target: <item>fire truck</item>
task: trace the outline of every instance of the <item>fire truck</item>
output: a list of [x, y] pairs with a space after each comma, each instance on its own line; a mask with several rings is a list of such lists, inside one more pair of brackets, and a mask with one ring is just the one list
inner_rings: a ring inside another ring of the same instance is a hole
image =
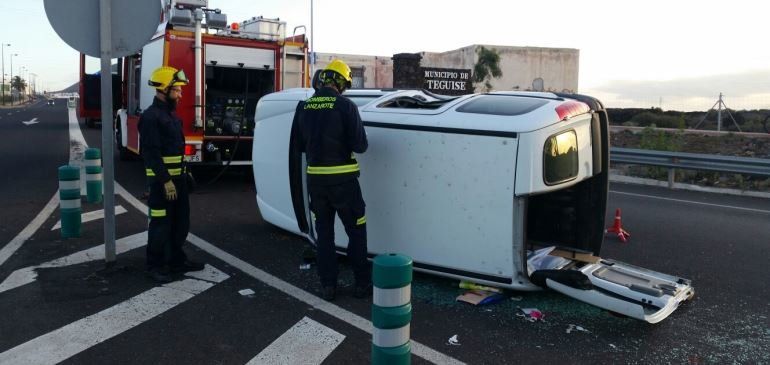
[[183, 87], [183, 96], [177, 107], [177, 112], [182, 120], [186, 143], [184, 153], [184, 159], [192, 165], [251, 165], [251, 159], [255, 109], [262, 96], [287, 88], [309, 86], [308, 69], [308, 48], [303, 26], [294, 28], [292, 36], [286, 37], [286, 22], [262, 17], [254, 17], [245, 21], [228, 25], [226, 15], [219, 10], [208, 8], [208, 0], [179, 0], [165, 4], [160, 24], [153, 38], [136, 54], [120, 59], [117, 66], [121, 86], [120, 97], [122, 106], [116, 109], [114, 122], [117, 150], [121, 160], [130, 159], [139, 153], [140, 139], [138, 123], [141, 112], [151, 105], [156, 91], [147, 85], [150, 75], [159, 66], [169, 66], [183, 70], [189, 79], [189, 84]]

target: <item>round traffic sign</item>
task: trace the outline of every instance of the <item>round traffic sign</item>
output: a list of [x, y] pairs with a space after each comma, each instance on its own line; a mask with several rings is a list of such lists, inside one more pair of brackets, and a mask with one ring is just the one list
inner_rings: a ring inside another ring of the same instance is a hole
[[[100, 0], [44, 0], [45, 11], [51, 25], [58, 35], [69, 45], [76, 50], [89, 56], [101, 58], [100, 33]], [[143, 47], [151, 38], [160, 24], [162, 7], [161, 0], [110, 0], [111, 12], [110, 16], [111, 32], [111, 58], [117, 58], [127, 56], [135, 53]]]

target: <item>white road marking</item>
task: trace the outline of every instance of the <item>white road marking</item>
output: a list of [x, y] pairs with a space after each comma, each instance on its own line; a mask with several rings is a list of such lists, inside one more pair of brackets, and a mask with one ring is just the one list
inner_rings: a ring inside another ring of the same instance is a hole
[[38, 122], [36, 117], [28, 121], [23, 121], [22, 123], [28, 126], [30, 125], [39, 123], [39, 120]]
[[[37, 278], [36, 268], [49, 268], [69, 266], [91, 261], [100, 260], [104, 260], [104, 244], [102, 244], [91, 248], [74, 253], [70, 255], [37, 265], [16, 270], [9, 275], [0, 285], [0, 293], [34, 282]], [[147, 231], [139, 233], [116, 240], [116, 254], [120, 254], [146, 245], [147, 241]]]
[[305, 317], [278, 338], [247, 363], [247, 365], [254, 365], [263, 364], [267, 365], [278, 364], [321, 364], [328, 355], [344, 340], [345, 336], [307, 317]]
[[86, 195], [86, 183], [85, 185], [86, 177], [85, 170], [83, 167], [83, 163], [85, 151], [88, 147], [88, 145], [79, 126], [75, 108], [70, 108], [68, 116], [70, 143], [69, 165], [80, 167], [81, 195]]
[[[343, 321], [371, 335], [372, 331], [372, 323], [366, 319], [290, 284], [222, 250], [192, 233], [188, 233], [187, 240], [199, 248], [258, 280], [318, 309]], [[411, 348], [413, 354], [436, 364], [465, 364], [460, 361], [413, 340], [410, 340]], [[141, 202], [116, 182], [115, 191], [139, 211], [146, 212], [148, 207]]]
[[609, 192], [622, 195], [626, 195], [654, 199], [669, 201], [699, 205], [731, 209], [753, 212], [764, 213], [770, 214], [770, 210], [755, 209], [751, 208], [747, 208], [735, 206], [706, 203], [694, 201], [661, 197], [657, 196], [641, 194], [624, 192], [616, 191], [611, 191]]
[[[103, 209], [99, 210], [83, 213], [81, 216], [81, 223], [84, 223], [104, 218], [104, 210]], [[128, 212], [125, 208], [118, 204], [115, 208], [115, 216]], [[61, 219], [51, 228], [51, 231], [61, 228]]]
[[25, 241], [34, 234], [56, 208], [59, 204], [59, 194], [58, 190], [46, 205], [38, 214], [22, 231], [0, 250], [0, 266], [14, 253], [20, 248]]
[[[186, 301], [214, 286], [217, 283], [194, 279], [186, 279], [151, 289], [128, 300], [90, 316], [84, 318], [10, 349], [0, 354], [0, 364], [57, 364], [97, 344], [101, 343], [161, 314]], [[218, 270], [209, 265], [208, 270]]]

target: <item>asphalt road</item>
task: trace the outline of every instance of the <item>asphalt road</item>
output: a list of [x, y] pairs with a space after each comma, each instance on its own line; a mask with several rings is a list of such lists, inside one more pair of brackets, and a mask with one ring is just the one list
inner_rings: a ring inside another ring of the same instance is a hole
[[[267, 352], [306, 317], [313, 322], [322, 337], [345, 338], [330, 349], [324, 363], [367, 363], [371, 337], [366, 328], [372, 301], [353, 299], [345, 286], [332, 306], [316, 299], [318, 288], [315, 270], [299, 270], [304, 241], [260, 220], [249, 170], [225, 172], [217, 182], [205, 184], [217, 171], [198, 171], [199, 190], [192, 195], [192, 234], [229, 255], [212, 255], [204, 243], [186, 248], [193, 258], [207, 262], [222, 275], [185, 281], [207, 289], [161, 288], [143, 275], [143, 246], [119, 254], [117, 266], [106, 269], [100, 259], [61, 267], [40, 268], [34, 281], [5, 291], [0, 287], [0, 363], [40, 352], [47, 354], [34, 363], [186, 363], [243, 364]], [[505, 301], [479, 308], [454, 301], [461, 292], [456, 281], [416, 273], [413, 284], [411, 336], [415, 343], [413, 363], [457, 361], [468, 363], [676, 363], [705, 364], [770, 362], [770, 271], [770, 201], [759, 199], [615, 184], [611, 188], [607, 222], [611, 224], [615, 208], [622, 208], [624, 226], [632, 235], [628, 244], [607, 236], [601, 256], [692, 279], [697, 296], [656, 326], [615, 315], [551, 292], [509, 293]], [[7, 137], [1, 149], [10, 153], [0, 163], [0, 202], [7, 208], [0, 211], [0, 248], [8, 245], [38, 214], [57, 191], [56, 168], [69, 160], [69, 141], [66, 105], [62, 99], [53, 106], [38, 104], [18, 109], [0, 109], [0, 135]], [[96, 246], [102, 239], [102, 219], [84, 223], [81, 238], [62, 240], [58, 230], [50, 230], [59, 219], [56, 210], [6, 262], [0, 261], [0, 282], [28, 268]], [[145, 187], [140, 161], [116, 161], [115, 180], [131, 194], [115, 199], [127, 212], [116, 216], [118, 239], [146, 231], [146, 217], [138, 198]], [[520, 317], [520, 308], [537, 308], [545, 314], [545, 322], [529, 322]], [[312, 358], [310, 339], [293, 338], [291, 350]], [[100, 146], [100, 129], [82, 129], [89, 146]], [[343, 285], [353, 284], [349, 269], [341, 271]], [[115, 321], [114, 311], [124, 314], [125, 322]], [[84, 211], [99, 210], [99, 206], [84, 204]], [[241, 289], [253, 289], [253, 295], [239, 295]], [[568, 331], [570, 325], [581, 326], [585, 331]], [[447, 342], [456, 334], [459, 345]], [[39, 123], [24, 125], [35, 117]], [[145, 313], [148, 307], [161, 313]]]

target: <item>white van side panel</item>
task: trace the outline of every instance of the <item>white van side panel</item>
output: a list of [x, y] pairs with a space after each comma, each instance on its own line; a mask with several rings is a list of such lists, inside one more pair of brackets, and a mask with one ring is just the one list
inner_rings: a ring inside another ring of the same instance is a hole
[[[513, 196], [517, 143], [516, 137], [457, 134], [445, 132], [366, 127], [369, 143], [368, 152], [357, 156], [361, 170], [360, 182], [366, 206], [369, 251], [377, 253], [395, 252], [407, 254], [417, 262], [448, 268], [511, 278], [514, 274], [513, 229]], [[335, 226], [336, 245], [346, 247], [348, 241], [339, 218]]]
[[295, 109], [298, 101], [272, 101], [261, 101], [256, 113], [256, 119], [252, 155], [254, 177], [257, 191], [257, 202], [262, 218], [271, 223], [296, 234], [301, 234], [293, 208], [290, 190], [288, 157], [291, 126]]

